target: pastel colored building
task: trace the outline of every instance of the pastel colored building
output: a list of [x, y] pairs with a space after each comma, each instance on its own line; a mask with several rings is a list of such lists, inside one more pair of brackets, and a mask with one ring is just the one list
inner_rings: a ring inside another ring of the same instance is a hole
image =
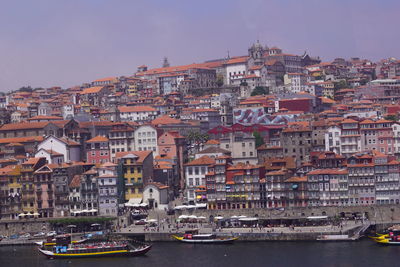
[[110, 160], [110, 159], [109, 138], [102, 136], [97, 136], [87, 141], [86, 142], [86, 151], [87, 161], [88, 163], [99, 164], [100, 164], [111, 161]]

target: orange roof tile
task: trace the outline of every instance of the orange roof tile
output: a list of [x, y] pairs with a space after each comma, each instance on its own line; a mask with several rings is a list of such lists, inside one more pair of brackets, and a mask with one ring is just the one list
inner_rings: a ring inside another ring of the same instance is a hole
[[106, 137], [102, 136], [98, 135], [100, 136], [97, 136], [91, 139], [86, 141], [86, 143], [90, 143], [101, 142], [107, 142], [110, 140]]
[[94, 86], [96, 87], [92, 87], [86, 88], [80, 92], [81, 96], [82, 94], [86, 94], [99, 93], [104, 87], [102, 86]]
[[207, 156], [203, 156], [197, 159], [193, 160], [185, 165], [187, 166], [204, 165], [210, 165], [215, 164], [215, 160]]

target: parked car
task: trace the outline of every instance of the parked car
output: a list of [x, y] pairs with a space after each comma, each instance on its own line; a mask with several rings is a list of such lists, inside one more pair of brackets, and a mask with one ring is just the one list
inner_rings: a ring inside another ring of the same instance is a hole
[[20, 238], [29, 238], [32, 236], [28, 233], [26, 233], [22, 235], [21, 234]]
[[35, 234], [34, 233], [33, 237], [43, 237], [47, 235], [43, 232], [39, 232]]
[[18, 239], [19, 237], [19, 235], [17, 234], [13, 234], [15, 235], [12, 235], [8, 238], [13, 239]]
[[145, 225], [146, 223], [147, 222], [143, 219], [141, 220], [134, 221], [136, 222], [133, 224], [138, 225]]
[[53, 236], [57, 235], [56, 231], [51, 231], [47, 233], [47, 236]]

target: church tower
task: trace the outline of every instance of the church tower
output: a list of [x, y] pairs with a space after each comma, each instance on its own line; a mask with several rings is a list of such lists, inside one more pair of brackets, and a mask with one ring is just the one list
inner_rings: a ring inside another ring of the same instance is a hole
[[257, 42], [251, 46], [248, 50], [249, 57], [253, 60], [255, 66], [256, 65], [263, 65], [264, 63], [264, 53], [266, 52], [267, 48], [264, 48], [259, 42], [259, 40], [257, 40]]
[[163, 68], [170, 67], [170, 65], [167, 57], [164, 57], [163, 62], [162, 68], [163, 66]]

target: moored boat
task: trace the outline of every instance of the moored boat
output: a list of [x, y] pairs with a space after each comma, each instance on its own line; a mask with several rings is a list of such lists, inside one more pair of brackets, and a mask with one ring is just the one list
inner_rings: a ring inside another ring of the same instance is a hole
[[77, 244], [72, 244], [68, 238], [56, 238], [56, 245], [46, 249], [46, 248], [42, 246], [38, 249], [40, 253], [51, 259], [64, 258], [78, 258], [101, 257], [105, 257], [138, 256], [146, 254], [151, 248], [151, 245], [141, 244], [135, 247], [131, 245], [128, 241], [112, 241], [100, 242]]
[[238, 239], [238, 237], [228, 236], [217, 236], [214, 234], [200, 234], [199, 235], [198, 230], [189, 230], [191, 231], [186, 231], [184, 235], [182, 236], [172, 235], [173, 238], [181, 242], [188, 243], [194, 243], [213, 244], [222, 244], [231, 243]]
[[382, 234], [377, 234], [377, 236], [370, 236], [370, 238], [374, 241], [379, 244], [386, 245], [400, 245], [400, 226], [396, 225], [389, 228], [388, 229], [388, 233]]

